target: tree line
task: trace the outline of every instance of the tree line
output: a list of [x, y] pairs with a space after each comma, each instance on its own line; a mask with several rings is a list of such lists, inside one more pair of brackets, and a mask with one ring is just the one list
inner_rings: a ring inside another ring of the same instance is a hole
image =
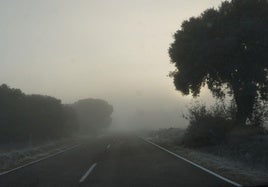
[[[0, 140], [2, 143], [7, 142], [41, 141], [55, 139], [69, 136], [79, 131], [81, 119], [79, 119], [78, 111], [79, 107], [75, 107], [71, 104], [69, 105], [61, 103], [61, 100], [50, 96], [40, 95], [29, 95], [25, 94], [19, 89], [10, 88], [6, 84], [0, 85]], [[110, 118], [111, 113], [102, 116], [103, 119]], [[88, 110], [88, 116], [95, 117]], [[101, 107], [100, 107], [99, 113], [103, 112]], [[83, 106], [85, 107], [91, 107], [93, 106]], [[102, 127], [94, 127], [98, 129]]]

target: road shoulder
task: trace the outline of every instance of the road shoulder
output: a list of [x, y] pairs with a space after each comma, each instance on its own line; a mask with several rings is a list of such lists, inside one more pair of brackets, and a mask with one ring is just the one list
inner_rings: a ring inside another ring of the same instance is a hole
[[218, 174], [229, 179], [238, 183], [246, 186], [250, 186], [258, 184], [262, 185], [267, 183], [268, 174], [265, 172], [255, 168], [252, 168], [240, 162], [217, 156], [207, 153], [187, 148], [169, 143], [161, 141], [151, 138], [145, 138], [151, 141], [181, 156]]

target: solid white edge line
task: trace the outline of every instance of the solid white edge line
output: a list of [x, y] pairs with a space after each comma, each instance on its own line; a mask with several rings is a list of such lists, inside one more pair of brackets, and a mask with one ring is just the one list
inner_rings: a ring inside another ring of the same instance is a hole
[[88, 176], [93, 170], [96, 166], [97, 164], [98, 163], [94, 163], [87, 171], [82, 177], [79, 181], [79, 183], [82, 183]]
[[23, 168], [34, 164], [39, 162], [53, 157], [63, 153], [70, 150], [74, 149], [80, 146], [80, 144], [76, 145], [75, 145], [67, 148], [61, 151], [54, 153], [42, 158], [28, 163], [18, 167], [5, 171], [0, 173], [0, 176], [10, 173]]
[[191, 161], [168, 150], [163, 147], [156, 144], [150, 141], [143, 138], [140, 138], [146, 142], [151, 144], [157, 147], [162, 150], [167, 152], [174, 156], [187, 162], [197, 167], [202, 170], [207, 172], [215, 176], [216, 177], [221, 179], [229, 183], [235, 185], [233, 186], [242, 187], [242, 185], [238, 183], [217, 174], [216, 173], [205, 168]]

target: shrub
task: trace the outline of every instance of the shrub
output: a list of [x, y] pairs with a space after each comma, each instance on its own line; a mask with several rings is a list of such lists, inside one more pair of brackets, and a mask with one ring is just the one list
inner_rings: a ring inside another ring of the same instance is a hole
[[254, 106], [254, 109], [252, 113], [251, 118], [248, 119], [247, 122], [248, 125], [251, 125], [255, 127], [263, 128], [264, 124], [268, 121], [268, 103], [267, 101], [263, 101], [259, 99], [257, 99], [257, 101]]
[[226, 108], [223, 103], [216, 103], [216, 105], [208, 108], [203, 104], [198, 104], [192, 105], [189, 109], [189, 113], [186, 117], [189, 121], [190, 124], [187, 128], [183, 138], [183, 143], [184, 145], [193, 147], [198, 146], [214, 145], [219, 143], [224, 140], [227, 133], [231, 130], [233, 122], [232, 114], [233, 112], [233, 108]]

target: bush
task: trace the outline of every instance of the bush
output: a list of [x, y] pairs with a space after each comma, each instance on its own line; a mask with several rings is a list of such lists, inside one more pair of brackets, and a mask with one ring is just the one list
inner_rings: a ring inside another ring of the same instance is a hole
[[216, 103], [216, 105], [208, 109], [204, 104], [195, 104], [189, 108], [189, 113], [186, 117], [189, 121], [189, 126], [188, 126], [184, 135], [182, 143], [187, 146], [194, 147], [200, 146], [213, 145], [221, 143], [225, 138], [226, 134], [231, 130], [234, 119], [231, 117], [233, 112], [233, 108], [226, 109], [225, 105], [221, 103]]
[[263, 128], [264, 124], [268, 121], [268, 103], [267, 101], [263, 101], [259, 99], [258, 98], [256, 103], [255, 103], [253, 112], [251, 116], [252, 117], [247, 120], [247, 124], [256, 127]]

